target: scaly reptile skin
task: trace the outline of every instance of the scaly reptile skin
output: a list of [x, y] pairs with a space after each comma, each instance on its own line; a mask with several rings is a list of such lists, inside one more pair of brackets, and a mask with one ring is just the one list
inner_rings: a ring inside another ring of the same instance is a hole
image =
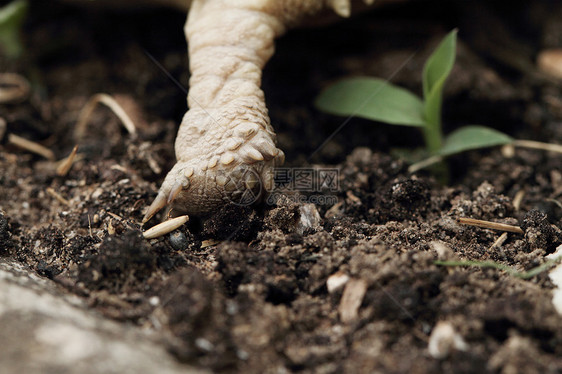
[[[262, 69], [274, 52], [274, 39], [304, 17], [312, 15], [327, 7], [334, 9], [339, 15], [349, 16], [351, 6], [350, 0], [192, 0], [190, 6], [185, 31], [188, 42], [191, 74], [188, 101], [189, 109], [182, 121], [175, 144], [177, 162], [165, 179], [156, 198], [146, 213], [143, 222], [147, 221], [166, 205], [171, 205], [170, 216], [185, 214], [193, 216], [207, 216], [228, 202], [250, 203], [266, 194], [273, 186], [273, 169], [284, 162], [284, 154], [276, 145], [276, 137], [270, 122], [261, 85]], [[190, 5], [180, 0], [158, 0], [162, 2]], [[363, 0], [369, 4], [374, 0]]]

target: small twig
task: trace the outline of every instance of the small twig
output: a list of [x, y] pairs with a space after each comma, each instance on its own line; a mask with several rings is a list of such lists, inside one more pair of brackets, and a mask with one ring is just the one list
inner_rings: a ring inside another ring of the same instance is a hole
[[521, 206], [521, 204], [526, 192], [523, 190], [519, 190], [513, 199], [513, 204], [515, 211], [519, 211]]
[[508, 234], [507, 232], [503, 232], [490, 247], [489, 250], [495, 249], [496, 248], [501, 247], [506, 240], [508, 236]]
[[108, 212], [106, 213], [119, 221], [124, 221], [124, 219], [120, 216], [116, 214], [111, 212]]
[[526, 140], [515, 140], [512, 144], [517, 147], [535, 149], [560, 153], [562, 153], [562, 145], [558, 144], [540, 142], [536, 141]]
[[52, 188], [50, 187], [46, 189], [46, 192], [57, 200], [61, 203], [67, 206], [69, 206], [71, 205], [69, 200], [66, 199]]
[[216, 245], [220, 243], [220, 240], [212, 239], [206, 239], [208, 240], [203, 240], [201, 243], [201, 249]]
[[146, 159], [150, 168], [155, 174], [159, 174], [162, 172], [162, 168], [160, 167], [158, 163], [151, 154], [148, 154]]
[[88, 214], [88, 220], [89, 234], [92, 239], [93, 239], [92, 230], [91, 221], [90, 214]]
[[103, 104], [110, 108], [113, 112], [121, 121], [126, 130], [132, 135], [136, 134], [136, 128], [132, 120], [119, 103], [110, 95], [104, 93], [100, 93], [93, 96], [85, 105], [80, 113], [75, 129], [74, 135], [75, 139], [82, 139], [85, 133], [87, 123], [96, 107], [99, 103]]
[[8, 134], [8, 143], [12, 144], [26, 150], [39, 155], [49, 160], [54, 161], [55, 157], [54, 153], [49, 149], [35, 142], [26, 139], [14, 134]]
[[77, 144], [73, 149], [68, 157], [62, 160], [56, 170], [57, 175], [62, 176], [68, 175], [67, 174], [71, 168], [75, 160], [77, 152], [78, 146]]
[[473, 226], [484, 228], [501, 231], [511, 232], [520, 234], [524, 234], [524, 231], [518, 226], [511, 225], [499, 223], [488, 221], [474, 219], [470, 218], [460, 217], [457, 220], [458, 223]]
[[547, 199], [545, 200], [553, 203], [559, 207], [562, 208], [562, 203], [559, 201], [555, 199]]
[[362, 202], [360, 198], [355, 195], [354, 195], [352, 191], [348, 190], [346, 193], [346, 195], [349, 199], [358, 204], [361, 204]]
[[22, 76], [18, 74], [12, 73], [0, 73], [0, 103], [12, 103], [22, 101], [28, 97], [31, 91], [30, 85], [28, 81]]
[[125, 174], [128, 174], [129, 172], [126, 168], [118, 164], [115, 164], [111, 166], [110, 169], [115, 170], [117, 170]]
[[1, 117], [0, 118], [0, 142], [1, 142], [6, 132], [7, 128], [7, 124], [5, 119]]

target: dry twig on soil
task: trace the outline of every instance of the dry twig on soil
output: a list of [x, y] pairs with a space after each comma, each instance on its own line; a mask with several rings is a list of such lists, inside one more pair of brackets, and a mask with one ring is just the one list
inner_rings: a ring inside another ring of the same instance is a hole
[[83, 108], [79, 116], [75, 129], [74, 135], [75, 139], [82, 139], [85, 133], [87, 124], [94, 110], [98, 104], [103, 104], [110, 108], [113, 112], [121, 121], [126, 130], [132, 135], [136, 134], [136, 127], [130, 117], [119, 103], [110, 95], [103, 93], [99, 93], [91, 97], [90, 99]]
[[28, 81], [22, 76], [18, 74], [12, 73], [0, 73], [0, 103], [10, 103], [19, 102], [25, 100], [29, 95], [31, 91], [31, 87]]
[[46, 189], [46, 192], [57, 200], [61, 203], [67, 206], [69, 206], [71, 205], [69, 200], [68, 200], [61, 195], [52, 188], [50, 188], [50, 187]]
[[13, 134], [8, 134], [8, 143], [16, 146], [31, 152], [39, 155], [49, 160], [54, 161], [55, 157], [54, 153], [49, 149], [37, 143], [21, 137], [17, 135]]
[[457, 220], [458, 223], [473, 226], [484, 228], [501, 231], [511, 232], [520, 234], [524, 234], [523, 230], [517, 226], [505, 224], [482, 220], [467, 218], [463, 217], [459, 217]]
[[68, 157], [62, 160], [56, 170], [57, 175], [59, 176], [63, 176], [67, 175], [67, 174], [71, 168], [75, 160], [77, 152], [78, 146], [77, 144], [73, 149]]

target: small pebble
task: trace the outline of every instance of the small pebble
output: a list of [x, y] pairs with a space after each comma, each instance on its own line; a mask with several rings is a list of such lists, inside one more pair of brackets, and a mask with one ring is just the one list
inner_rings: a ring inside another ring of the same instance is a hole
[[204, 338], [197, 338], [195, 341], [195, 345], [201, 350], [203, 351], [210, 352], [214, 349], [214, 344], [208, 340]]
[[311, 229], [315, 229], [320, 226], [321, 218], [314, 204], [305, 204], [299, 207], [300, 217], [299, 223], [297, 225], [297, 232], [302, 235], [306, 230]]
[[158, 296], [153, 296], [149, 298], [149, 304], [152, 306], [158, 306], [160, 304], [160, 300]]
[[430, 244], [431, 248], [437, 253], [439, 261], [440, 260], [446, 260], [452, 257], [454, 253], [450, 247], [446, 244], [440, 241], [432, 241]]
[[554, 48], [552, 49], [547, 49], [540, 52], [537, 57], [537, 66], [540, 71], [547, 74], [558, 78], [562, 78], [562, 49], [558, 48]]
[[170, 244], [175, 250], [180, 251], [187, 249], [188, 245], [189, 244], [186, 236], [182, 231], [178, 230], [176, 230], [169, 235], [169, 242]]
[[431, 356], [436, 359], [443, 359], [449, 356], [449, 355], [453, 349], [464, 351], [468, 350], [468, 345], [463, 339], [455, 330], [451, 322], [441, 321], [434, 327], [429, 339], [428, 350]]
[[[549, 276], [552, 282], [556, 287], [552, 291], [552, 303], [559, 315], [562, 315], [562, 263], [549, 272]], [[545, 257], [550, 260], [555, 260], [559, 259], [562, 255], [562, 245], [557, 247], [555, 252]]]
[[346, 274], [338, 271], [330, 276], [327, 280], [326, 283], [327, 289], [329, 293], [332, 293], [340, 289], [349, 281], [350, 277]]

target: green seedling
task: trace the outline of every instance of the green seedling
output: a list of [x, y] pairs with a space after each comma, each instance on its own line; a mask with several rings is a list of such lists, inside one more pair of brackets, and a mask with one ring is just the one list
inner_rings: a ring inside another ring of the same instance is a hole
[[318, 96], [315, 103], [320, 110], [336, 115], [347, 116], [355, 116], [377, 121], [387, 124], [416, 127], [422, 130], [428, 155], [443, 157], [469, 150], [512, 143], [514, 139], [507, 135], [491, 128], [478, 125], [471, 125], [460, 128], [445, 137], [443, 136], [441, 114], [444, 84], [451, 72], [455, 61], [457, 30], [452, 30], [442, 41], [426, 62], [423, 71], [423, 99], [408, 91], [381, 79], [369, 77], [356, 77], [342, 80], [329, 87]]
[[12, 59], [18, 58], [23, 53], [23, 45], [21, 41], [21, 29], [27, 12], [28, 4], [27, 0], [16, 0], [0, 8], [0, 54]]

